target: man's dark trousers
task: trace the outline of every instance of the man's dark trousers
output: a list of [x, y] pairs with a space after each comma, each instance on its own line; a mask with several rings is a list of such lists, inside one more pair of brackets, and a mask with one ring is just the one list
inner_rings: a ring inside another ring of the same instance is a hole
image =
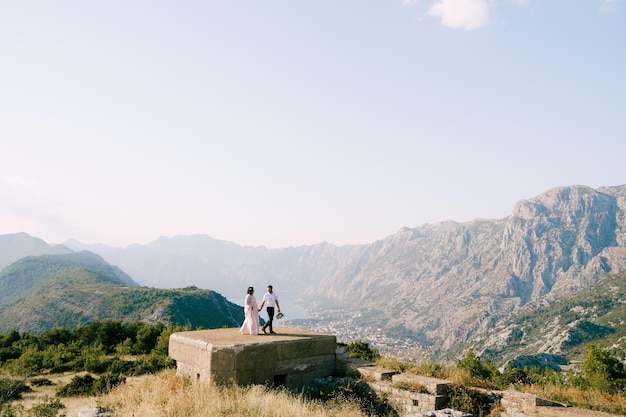
[[273, 320], [275, 312], [275, 308], [273, 307], [266, 307], [266, 308], [268, 315], [268, 320], [263, 327], [264, 331], [268, 326], [270, 330], [270, 333], [273, 333]]

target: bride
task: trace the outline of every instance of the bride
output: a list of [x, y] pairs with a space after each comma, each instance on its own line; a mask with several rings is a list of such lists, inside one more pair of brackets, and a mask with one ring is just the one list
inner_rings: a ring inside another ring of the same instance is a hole
[[254, 296], [254, 287], [248, 287], [247, 292], [244, 303], [244, 309], [245, 319], [240, 329], [240, 333], [244, 334], [257, 335], [259, 334], [259, 308], [256, 300]]

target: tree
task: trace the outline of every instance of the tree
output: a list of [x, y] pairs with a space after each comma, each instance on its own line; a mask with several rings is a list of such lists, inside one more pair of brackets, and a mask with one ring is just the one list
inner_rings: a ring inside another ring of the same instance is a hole
[[371, 347], [368, 342], [360, 341], [353, 341], [346, 346], [346, 349], [351, 357], [369, 361], [373, 362], [380, 358], [380, 353], [375, 347]]
[[156, 346], [159, 338], [165, 327], [162, 323], [157, 325], [145, 325], [138, 330], [136, 336], [136, 342], [137, 340], [135, 351], [139, 354], [147, 354], [151, 352]]
[[169, 339], [170, 335], [176, 332], [188, 331], [191, 329], [185, 326], [171, 325], [171, 324], [164, 328], [157, 341], [154, 349], [154, 353], [163, 355], [167, 355], [169, 350]]
[[16, 342], [20, 340], [21, 338], [20, 334], [14, 329], [7, 334], [0, 338], [0, 347], [10, 347]]
[[583, 383], [590, 388], [594, 388], [604, 392], [615, 393], [626, 388], [626, 370], [623, 363], [616, 357], [612, 355], [607, 351], [594, 344], [586, 346], [581, 365]]
[[499, 374], [499, 373], [493, 364], [487, 359], [484, 363], [479, 356], [476, 355], [471, 348], [467, 352], [465, 357], [457, 362], [457, 368], [466, 371], [470, 377], [491, 381], [493, 377]]
[[44, 349], [48, 346], [54, 346], [62, 344], [65, 345], [69, 344], [72, 339], [72, 333], [68, 329], [64, 328], [57, 329], [53, 329], [45, 332], [40, 335], [38, 339], [40, 347]]

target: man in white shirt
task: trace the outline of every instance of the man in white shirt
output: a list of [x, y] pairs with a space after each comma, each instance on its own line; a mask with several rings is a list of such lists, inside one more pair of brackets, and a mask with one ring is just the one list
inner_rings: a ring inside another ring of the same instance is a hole
[[262, 303], [259, 309], [261, 311], [266, 304], [266, 308], [268, 315], [269, 319], [262, 328], [262, 331], [267, 334], [266, 329], [268, 326], [271, 334], [276, 334], [273, 330], [273, 320], [275, 311], [275, 307], [277, 307], [280, 313], [280, 307], [276, 293], [273, 292], [273, 288], [270, 284], [267, 287], [267, 292], [264, 294]]

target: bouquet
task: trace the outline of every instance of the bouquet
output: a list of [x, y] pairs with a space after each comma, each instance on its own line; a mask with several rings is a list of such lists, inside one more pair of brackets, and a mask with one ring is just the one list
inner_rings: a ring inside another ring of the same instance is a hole
[[282, 319], [284, 316], [285, 315], [281, 312], [278, 312], [276, 316], [277, 319]]

